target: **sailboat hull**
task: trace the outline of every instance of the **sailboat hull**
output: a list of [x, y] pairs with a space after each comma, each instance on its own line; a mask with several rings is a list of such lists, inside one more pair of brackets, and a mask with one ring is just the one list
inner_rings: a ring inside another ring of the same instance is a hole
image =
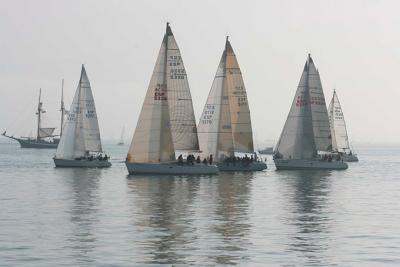
[[235, 162], [237, 163], [218, 163], [217, 165], [220, 171], [235, 172], [242, 172], [257, 171], [261, 171], [265, 169], [267, 169], [267, 167], [266, 163], [262, 162], [254, 162], [246, 164], [247, 163], [241, 163]]
[[53, 158], [56, 167], [68, 167], [87, 168], [101, 168], [110, 167], [112, 164], [107, 160], [100, 160], [96, 159], [92, 160], [83, 160], [65, 159], [61, 159]]
[[293, 159], [289, 160], [285, 159], [275, 159], [274, 162], [276, 166], [277, 170], [305, 170], [314, 169], [337, 170], [341, 170], [346, 169], [349, 167], [348, 166], [345, 162], [341, 161], [327, 161], [309, 160]]
[[343, 161], [348, 162], [358, 162], [359, 160], [357, 156], [357, 155], [342, 154]]
[[16, 139], [20, 144], [21, 148], [27, 148], [46, 149], [56, 149], [58, 145], [59, 139], [55, 139], [54, 142], [50, 142], [42, 140], [38, 140], [20, 139]]
[[210, 165], [198, 164], [191, 165], [172, 163], [132, 163], [126, 162], [126, 164], [129, 174], [157, 174], [172, 175], [170, 174], [179, 175], [188, 175], [209, 174], [218, 174], [218, 167], [214, 165]]

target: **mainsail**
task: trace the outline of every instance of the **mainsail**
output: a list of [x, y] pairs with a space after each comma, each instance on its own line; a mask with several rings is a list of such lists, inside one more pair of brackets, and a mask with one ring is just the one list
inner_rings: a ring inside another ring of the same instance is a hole
[[171, 127], [169, 107], [169, 97], [167, 83], [168, 45], [169, 35], [173, 34], [172, 33], [167, 23], [167, 30], [164, 36], [146, 95], [139, 117], [131, 144], [127, 156], [127, 161], [133, 163], [152, 163], [165, 162], [175, 160], [175, 153]]
[[233, 155], [236, 152], [254, 152], [251, 123], [246, 91], [241, 73], [237, 60], [230, 43], [227, 37], [224, 51], [221, 58], [208, 98], [199, 123], [198, 129], [200, 146], [204, 154], [208, 156], [212, 154], [217, 162], [221, 157]]
[[334, 90], [333, 96], [328, 109], [331, 129], [332, 141], [332, 147], [334, 151], [343, 152], [349, 152], [350, 148], [347, 131], [342, 109], [337, 95], [336, 90]]
[[298, 159], [310, 159], [315, 157], [319, 151], [328, 151], [332, 150], [332, 145], [329, 121], [323, 92], [319, 74], [310, 55], [307, 60], [287, 119], [276, 148], [276, 152], [285, 158]]
[[84, 156], [86, 152], [102, 152], [101, 140], [94, 100], [91, 88], [84, 66], [82, 64], [81, 76], [67, 119], [63, 127], [63, 134], [57, 149], [56, 158], [69, 159]]

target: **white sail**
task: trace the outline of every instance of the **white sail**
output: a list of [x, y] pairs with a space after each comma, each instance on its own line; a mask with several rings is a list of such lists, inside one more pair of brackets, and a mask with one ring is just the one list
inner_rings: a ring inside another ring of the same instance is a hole
[[131, 144], [127, 156], [127, 162], [134, 163], [152, 163], [165, 162], [175, 160], [175, 153], [172, 135], [169, 111], [169, 98], [166, 75], [167, 69], [167, 58], [169, 26], [167, 24], [167, 32], [164, 37], [158, 56], [139, 117]]
[[122, 144], [120, 145], [124, 144], [124, 139], [125, 129], [125, 125], [124, 125], [121, 132], [121, 136], [119, 141], [118, 144]]
[[82, 66], [80, 81], [68, 114], [68, 117], [63, 127], [63, 134], [57, 149], [56, 158], [63, 159], [70, 159], [84, 156], [86, 152], [102, 152], [101, 142], [96, 110], [94, 100], [89, 81], [84, 66]]
[[181, 55], [180, 51], [170, 27], [167, 24], [166, 39], [167, 44], [166, 57], [166, 79], [171, 129], [173, 140], [175, 150], [181, 150], [194, 151], [199, 150], [199, 146], [196, 123], [191, 95], [186, 72]]
[[276, 152], [285, 158], [294, 159], [311, 159], [315, 157], [318, 151], [327, 151], [332, 149], [330, 135], [329, 121], [320, 79], [319, 74], [310, 55], [309, 55], [306, 63], [287, 119], [276, 148]]
[[234, 151], [231, 116], [229, 100], [228, 88], [226, 80], [226, 64], [227, 52], [225, 48], [222, 56], [205, 106], [199, 123], [198, 131], [200, 147], [205, 156], [213, 155], [215, 161], [218, 162], [221, 158], [232, 155]]
[[55, 130], [55, 128], [39, 128], [39, 137], [41, 138], [52, 137]]
[[350, 148], [347, 131], [343, 113], [336, 91], [334, 90], [333, 96], [328, 109], [331, 129], [332, 141], [332, 147], [334, 151], [343, 152], [349, 152]]

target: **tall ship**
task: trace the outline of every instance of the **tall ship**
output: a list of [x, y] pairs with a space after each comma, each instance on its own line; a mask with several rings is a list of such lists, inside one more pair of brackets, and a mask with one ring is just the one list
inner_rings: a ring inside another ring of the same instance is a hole
[[328, 110], [331, 130], [332, 142], [332, 149], [337, 152], [342, 156], [344, 161], [351, 162], [357, 162], [358, 158], [356, 154], [351, 150], [345, 121], [342, 109], [337, 94], [335, 89]]
[[98, 122], [94, 99], [90, 84], [86, 72], [85, 68], [82, 64], [81, 74], [78, 86], [69, 111], [67, 119], [63, 127], [63, 132], [54, 158], [53, 159], [56, 167], [110, 167], [109, 157], [103, 153]]
[[[180, 51], [168, 22], [166, 30], [147, 91], [126, 160], [127, 169], [130, 174], [214, 174], [218, 172], [218, 167], [207, 162], [194, 160], [190, 153], [199, 152], [198, 136], [191, 95], [186, 73]], [[183, 161], [181, 154], [177, 159], [175, 155], [176, 151], [188, 153], [187, 161]]]
[[220, 62], [198, 126], [199, 141], [202, 154], [213, 158], [217, 164], [220, 171], [259, 171], [267, 168], [266, 163], [261, 161], [254, 150], [252, 129], [249, 105], [242, 75], [236, 56], [227, 37], [224, 50]]
[[274, 157], [274, 161], [277, 169], [345, 169], [349, 166], [343, 160], [340, 154], [334, 152], [332, 148], [332, 144], [330, 124], [323, 91], [319, 73], [312, 59], [310, 53], [306, 62], [303, 71], [291, 108], [275, 150]]
[[65, 115], [64, 103], [63, 98], [63, 87], [62, 85], [61, 104], [61, 121], [60, 134], [56, 135], [54, 134], [56, 127], [42, 127], [43, 122], [42, 115], [46, 112], [43, 107], [43, 103], [41, 97], [41, 88], [39, 91], [39, 96], [37, 108], [36, 112], [37, 120], [36, 133], [36, 137], [15, 137], [12, 135], [7, 135], [7, 132], [5, 131], [1, 134], [5, 137], [18, 141], [22, 149], [23, 148], [50, 149], [56, 149], [58, 145], [60, 138], [62, 134], [62, 128], [63, 122]]

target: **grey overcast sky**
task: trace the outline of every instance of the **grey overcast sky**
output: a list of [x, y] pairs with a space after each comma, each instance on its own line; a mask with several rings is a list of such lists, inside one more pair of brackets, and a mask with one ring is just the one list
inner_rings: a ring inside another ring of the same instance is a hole
[[85, 65], [93, 90], [103, 139], [117, 139], [124, 124], [126, 125], [126, 139], [131, 139], [165, 29], [165, 23], [169, 21], [181, 51], [190, 84], [197, 120], [201, 114], [224, 47], [225, 36], [229, 35], [243, 74], [250, 104], [253, 128], [256, 141], [259, 145], [278, 138], [286, 118], [308, 53], [310, 52], [320, 72], [326, 100], [329, 104], [333, 88], [337, 89], [347, 123], [351, 142], [398, 142], [400, 135], [399, 102], [400, 40], [400, 1], [336, 0], [224, 1], [180, 1], [176, 0], [160, 1], [112, 1], [88, 0], [43, 1], [0, 0], [0, 130], [6, 129], [11, 133], [27, 135], [34, 126], [34, 113], [39, 87], [43, 90], [44, 104], [48, 113], [48, 121], [58, 125], [58, 103], [60, 95], [61, 79], [65, 79], [65, 100], [68, 108], [78, 82], [81, 64]]

